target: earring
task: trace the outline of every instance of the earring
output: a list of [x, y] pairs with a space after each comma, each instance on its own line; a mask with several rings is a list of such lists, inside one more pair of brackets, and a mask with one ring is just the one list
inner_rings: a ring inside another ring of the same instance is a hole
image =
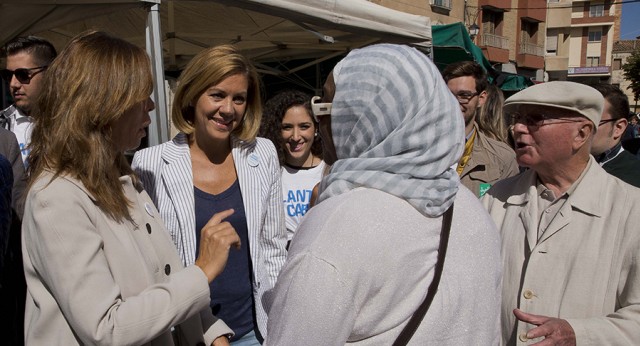
[[315, 132], [314, 136], [317, 137], [318, 136], [318, 132]]

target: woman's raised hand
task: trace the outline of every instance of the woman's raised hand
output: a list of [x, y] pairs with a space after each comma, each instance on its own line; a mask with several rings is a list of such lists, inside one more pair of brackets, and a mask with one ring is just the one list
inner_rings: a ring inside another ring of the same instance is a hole
[[209, 284], [222, 272], [226, 264], [231, 246], [239, 249], [241, 244], [240, 239], [235, 230], [230, 223], [222, 221], [234, 213], [233, 208], [214, 214], [203, 228], [201, 232], [199, 255], [194, 263], [206, 274]]

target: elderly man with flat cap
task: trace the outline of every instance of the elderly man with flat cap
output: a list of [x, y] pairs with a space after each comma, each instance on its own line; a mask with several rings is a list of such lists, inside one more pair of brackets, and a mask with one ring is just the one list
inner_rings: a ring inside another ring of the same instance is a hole
[[518, 163], [530, 170], [495, 184], [484, 197], [482, 201], [500, 230], [502, 238], [501, 254], [503, 263], [502, 308], [501, 318], [502, 344], [509, 345], [640, 345], [640, 234], [637, 217], [640, 213], [640, 191], [609, 174], [590, 155], [591, 142], [600, 121], [604, 103], [602, 95], [592, 87], [572, 82], [550, 82], [533, 86], [514, 95], [505, 102], [505, 112], [511, 115]]

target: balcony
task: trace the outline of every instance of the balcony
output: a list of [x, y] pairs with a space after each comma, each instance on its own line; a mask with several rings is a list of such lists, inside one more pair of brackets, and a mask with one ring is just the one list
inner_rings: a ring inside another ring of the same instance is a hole
[[498, 62], [501, 63], [509, 63], [509, 39], [506, 37], [493, 34], [486, 33], [482, 33], [480, 36], [480, 46], [488, 60], [494, 63]]
[[516, 59], [518, 66], [523, 67], [536, 69], [540, 69], [544, 67], [544, 46], [528, 43], [521, 43], [519, 47], [520, 48], [518, 53]]
[[485, 33], [484, 32], [481, 36], [481, 45], [504, 49], [509, 49], [509, 39], [506, 37], [493, 34]]
[[527, 54], [539, 56], [544, 56], [544, 47], [540, 45], [528, 43], [521, 43], [520, 45], [520, 49], [519, 53], [522, 54]]
[[543, 22], [546, 20], [547, 8], [547, 0], [519, 0], [518, 3], [519, 10], [518, 11], [518, 16], [522, 18], [527, 19], [534, 22]]
[[479, 0], [478, 5], [479, 7], [484, 8], [488, 7], [489, 8], [500, 11], [510, 11], [508, 10], [512, 7], [511, 4], [511, 0]]

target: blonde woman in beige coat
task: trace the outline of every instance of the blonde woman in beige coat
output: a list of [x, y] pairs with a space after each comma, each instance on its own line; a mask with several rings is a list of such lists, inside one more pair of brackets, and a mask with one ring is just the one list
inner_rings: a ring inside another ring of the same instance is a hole
[[173, 345], [177, 341], [182, 345], [228, 345], [227, 336], [231, 331], [209, 311], [209, 284], [224, 268], [230, 247], [239, 245], [239, 239], [233, 228], [222, 220], [233, 213], [231, 209], [214, 215], [202, 232], [200, 255], [194, 265], [184, 268], [151, 200], [141, 187], [123, 155], [124, 151], [137, 147], [150, 121], [148, 113], [155, 106], [149, 98], [152, 88], [149, 59], [143, 50], [125, 41], [97, 32], [89, 32], [76, 37], [47, 70], [43, 83], [43, 90], [36, 114], [30, 157], [30, 179], [23, 224], [23, 259], [28, 287], [25, 317], [25, 344], [31, 345]]

